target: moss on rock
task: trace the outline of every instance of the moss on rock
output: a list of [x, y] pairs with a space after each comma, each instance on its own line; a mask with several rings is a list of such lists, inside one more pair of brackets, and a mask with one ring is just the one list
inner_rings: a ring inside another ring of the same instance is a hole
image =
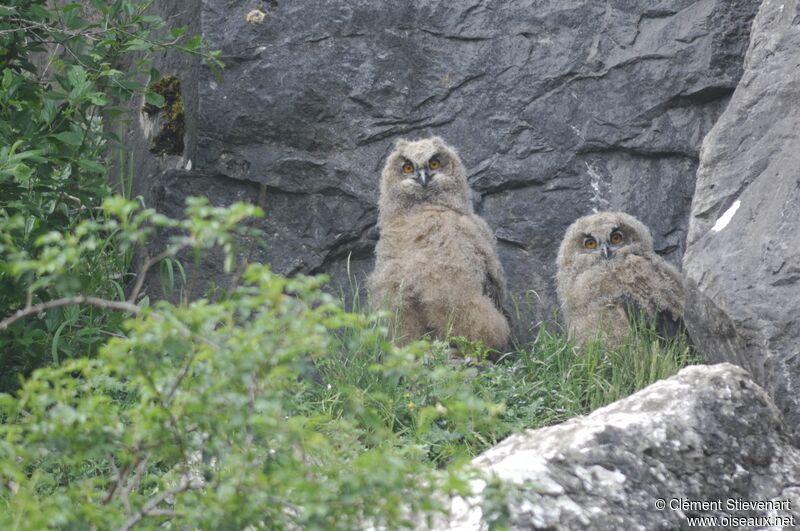
[[184, 148], [183, 138], [185, 130], [184, 109], [181, 96], [181, 82], [175, 75], [169, 75], [152, 84], [149, 90], [160, 95], [164, 98], [164, 105], [160, 108], [150, 104], [145, 104], [141, 110], [150, 117], [154, 118], [160, 113], [162, 118], [160, 129], [151, 141], [150, 151], [157, 154], [176, 155], [182, 155]]

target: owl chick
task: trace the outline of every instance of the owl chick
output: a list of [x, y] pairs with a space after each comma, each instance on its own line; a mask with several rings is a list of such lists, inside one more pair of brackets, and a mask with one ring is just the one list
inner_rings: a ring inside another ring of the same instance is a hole
[[396, 339], [403, 343], [416, 340], [427, 334], [440, 339], [455, 335], [481, 341], [490, 348], [502, 349], [508, 340], [509, 326], [502, 309], [505, 293], [505, 276], [497, 255], [495, 238], [485, 221], [474, 213], [464, 167], [456, 151], [437, 137], [414, 141], [399, 140], [388, 158], [382, 173], [378, 225], [381, 234], [376, 249], [376, 264], [369, 281], [374, 300], [391, 308], [395, 316]]
[[600, 338], [610, 349], [622, 345], [629, 331], [629, 313], [643, 311], [655, 322], [660, 332], [671, 335], [677, 331], [682, 320], [684, 305], [684, 290], [682, 278], [679, 272], [654, 252], [652, 237], [647, 227], [634, 217], [622, 212], [603, 212], [578, 218], [567, 230], [558, 252], [557, 291], [566, 321], [579, 346], [585, 346], [591, 339]]

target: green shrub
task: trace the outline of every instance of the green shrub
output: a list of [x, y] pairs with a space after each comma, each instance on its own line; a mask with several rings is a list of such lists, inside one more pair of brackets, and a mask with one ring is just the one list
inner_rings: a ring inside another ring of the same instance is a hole
[[[414, 512], [436, 509], [434, 490], [447, 491], [465, 483], [456, 472], [438, 472], [430, 466], [424, 446], [410, 443], [405, 433], [385, 411], [387, 401], [367, 382], [355, 382], [347, 405], [338, 399], [333, 407], [311, 398], [331, 388], [318, 378], [340, 360], [346, 360], [354, 340], [374, 356], [364, 374], [394, 389], [439, 382], [419, 361], [425, 349], [395, 350], [374, 317], [344, 311], [338, 300], [320, 290], [325, 278], [283, 278], [262, 265], [251, 265], [243, 275], [244, 285], [217, 301], [200, 300], [180, 307], [162, 301], [151, 306], [120, 306], [134, 317], [126, 321], [123, 334], [106, 341], [94, 359], [78, 358], [35, 371], [14, 397], [0, 394], [0, 529], [81, 528], [128, 528], [137, 522], [149, 528], [170, 520], [177, 527], [221, 529], [301, 527], [313, 529], [352, 528], [366, 521], [393, 527], [404, 525]], [[59, 278], [60, 272], [47, 269], [55, 256], [66, 270], [79, 266], [85, 254], [110, 237], [121, 248], [138, 243], [157, 227], [170, 227], [174, 233], [166, 253], [171, 256], [185, 248], [220, 246], [233, 257], [232, 236], [245, 217], [260, 214], [256, 208], [238, 204], [226, 209], [210, 207], [205, 200], [190, 200], [186, 220], [179, 222], [136, 207], [134, 203], [118, 198], [104, 202], [105, 222], [84, 221], [71, 233], [43, 238], [37, 256], [17, 261], [17, 274], [33, 272], [44, 281]], [[479, 401], [455, 401], [449, 392], [439, 395], [440, 410], [405, 408], [402, 422], [419, 427], [435, 418], [467, 431], [464, 419], [478, 416], [491, 407]], [[115, 302], [91, 299], [82, 302], [100, 307]]]
[[[14, 275], [12, 262], [20, 253], [33, 251], [36, 241], [52, 231], [64, 231], [102, 215], [97, 208], [111, 190], [106, 181], [107, 163], [119, 149], [116, 137], [108, 129], [103, 120], [119, 121], [125, 117], [125, 103], [135, 96], [144, 96], [151, 105], [161, 106], [165, 99], [137, 81], [148, 76], [157, 80], [159, 73], [149, 69], [149, 54], [169, 47], [199, 54], [218, 67], [217, 54], [203, 53], [199, 37], [185, 37], [186, 28], [165, 29], [162, 19], [145, 14], [152, 1], [123, 0], [62, 3], [43, 0], [9, 0], [0, 5], [0, 235], [0, 315], [50, 299], [83, 293], [125, 301], [123, 289], [129, 279], [130, 256], [105, 243], [86, 255], [82, 266], [45, 287], [33, 276]], [[108, 334], [120, 329], [121, 319], [103, 309], [72, 306], [54, 309], [43, 319], [20, 321], [0, 335], [0, 391], [15, 389], [20, 376], [47, 362], [96, 352]], [[127, 55], [134, 67], [123, 72], [115, 68]]]

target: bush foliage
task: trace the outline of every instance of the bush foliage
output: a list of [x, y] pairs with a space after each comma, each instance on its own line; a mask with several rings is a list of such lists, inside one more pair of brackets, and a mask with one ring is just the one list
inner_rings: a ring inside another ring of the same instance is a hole
[[[404, 443], [380, 409], [393, 406], [372, 392], [368, 402], [319, 400], [316, 367], [333, 352], [343, 352], [354, 338], [376, 356], [368, 372], [387, 385], [399, 386], [400, 380], [440, 379], [419, 365], [414, 352], [393, 350], [373, 318], [344, 311], [338, 301], [320, 291], [323, 278], [282, 278], [263, 266], [252, 265], [243, 274], [244, 285], [217, 302], [202, 300], [178, 307], [164, 302], [130, 311], [138, 316], [126, 321], [123, 335], [107, 340], [95, 359], [81, 358], [34, 372], [14, 398], [6, 394], [0, 401], [4, 423], [0, 430], [0, 497], [10, 510], [0, 520], [3, 529], [38, 529], [53, 526], [105, 528], [128, 528], [144, 519], [149, 527], [168, 519], [180, 527], [205, 528], [351, 528], [366, 520], [395, 527], [409, 517], [409, 510], [429, 508], [434, 488], [448, 488], [449, 476], [428, 466], [423, 448]], [[149, 211], [136, 211], [135, 204], [115, 198], [103, 206], [115, 215], [104, 223], [86, 222], [76, 229], [83, 238], [61, 237], [43, 246], [37, 258], [20, 263], [19, 267], [34, 270], [50, 261], [51, 249], [78, 265], [82, 255], [112, 233], [125, 247], [143, 237], [143, 224], [183, 228], [170, 247], [224, 245], [243, 217], [258, 211], [243, 204], [217, 210], [198, 200], [187, 209], [188, 219], [181, 224]], [[466, 408], [460, 402], [447, 411], [451, 396], [442, 395], [439, 412], [422, 408], [405, 415], [405, 422], [420, 424], [441, 417], [466, 431], [470, 418], [484, 416], [486, 406], [480, 401]]]
[[[106, 123], [122, 121], [131, 98], [143, 98], [152, 105], [162, 106], [164, 97], [146, 88], [141, 79], [157, 80], [160, 73], [149, 68], [149, 55], [164, 48], [176, 48], [202, 56], [213, 66], [218, 66], [217, 53], [205, 52], [200, 38], [185, 36], [186, 28], [164, 29], [164, 20], [146, 13], [152, 1], [121, 0], [62, 3], [43, 0], [9, 0], [0, 5], [0, 235], [0, 315], [50, 299], [84, 293], [123, 300], [131, 258], [106, 242], [85, 256], [85, 264], [46, 286], [37, 280], [35, 271], [23, 276], [13, 270], [13, 261], [54, 230], [62, 231], [102, 215], [98, 208], [111, 189], [106, 181], [108, 161], [123, 150]], [[48, 312], [46, 319], [19, 321], [0, 337], [0, 390], [13, 390], [18, 384], [18, 377], [48, 362], [95, 352], [106, 337], [103, 331], [118, 329], [122, 321], [113, 313], [73, 306]], [[124, 72], [114, 67], [125, 60], [134, 66]]]

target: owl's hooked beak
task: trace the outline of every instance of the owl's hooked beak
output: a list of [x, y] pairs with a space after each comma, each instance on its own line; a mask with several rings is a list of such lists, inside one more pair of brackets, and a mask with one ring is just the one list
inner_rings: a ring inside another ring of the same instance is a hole
[[428, 181], [428, 176], [427, 172], [425, 168], [421, 168], [417, 173], [417, 178], [423, 188], [427, 187]]
[[608, 244], [603, 243], [601, 250], [603, 258], [605, 259], [609, 259], [613, 257], [614, 251], [609, 248]]

